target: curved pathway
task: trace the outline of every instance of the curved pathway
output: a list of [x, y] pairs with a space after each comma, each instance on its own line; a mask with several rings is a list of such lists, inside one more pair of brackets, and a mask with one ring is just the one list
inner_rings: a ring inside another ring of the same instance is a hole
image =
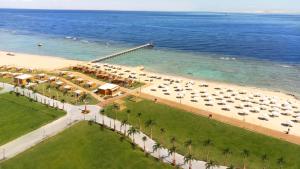
[[[131, 125], [122, 126], [120, 121], [104, 116], [99, 113], [101, 107], [94, 105], [88, 105], [87, 108], [90, 112], [89, 114], [85, 115], [81, 113], [85, 106], [76, 106], [69, 104], [64, 104], [58, 101], [44, 96], [39, 94], [34, 94], [31, 90], [18, 88], [19, 93], [24, 93], [26, 97], [30, 97], [33, 99], [37, 99], [38, 102], [62, 109], [67, 112], [67, 115], [44, 126], [18, 138], [4, 145], [0, 146], [0, 159], [5, 160], [11, 158], [24, 151], [36, 145], [44, 140], [61, 132], [75, 123], [79, 121], [88, 120], [92, 120], [99, 124], [102, 124], [104, 118], [104, 125], [109, 128], [114, 129], [114, 121], [115, 123], [115, 130], [119, 132], [123, 133], [131, 127]], [[142, 139], [145, 135], [147, 137], [147, 141], [145, 143], [145, 147], [147, 152], [154, 157], [159, 158], [159, 152], [153, 152], [153, 146], [156, 142], [143, 133], [141, 132], [134, 135], [135, 142], [140, 148], [144, 148], [144, 143]], [[168, 149], [164, 148], [160, 148], [160, 156], [163, 162], [168, 163], [172, 163], [173, 157], [168, 154]], [[175, 154], [176, 162], [181, 168], [188, 169], [189, 165], [184, 163], [184, 156], [177, 153]], [[202, 161], [194, 160], [192, 162], [192, 169], [206, 169], [206, 162]], [[14, 86], [4, 83], [0, 83], [0, 86], [4, 88], [5, 91], [14, 91]], [[225, 169], [228, 167], [222, 166], [214, 167], [211, 169]]]

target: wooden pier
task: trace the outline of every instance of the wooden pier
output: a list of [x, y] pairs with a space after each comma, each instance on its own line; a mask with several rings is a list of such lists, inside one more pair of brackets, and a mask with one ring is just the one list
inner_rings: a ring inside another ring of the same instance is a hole
[[112, 58], [125, 54], [136, 51], [140, 49], [147, 48], [152, 48], [155, 46], [151, 43], [149, 43], [139, 46], [129, 49], [116, 53], [110, 55], [91, 61], [91, 63], [95, 63], [99, 62]]

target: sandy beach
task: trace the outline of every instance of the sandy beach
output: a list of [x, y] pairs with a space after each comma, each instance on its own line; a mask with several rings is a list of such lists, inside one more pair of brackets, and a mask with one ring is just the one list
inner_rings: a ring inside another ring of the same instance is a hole
[[285, 133], [289, 130], [289, 135], [300, 136], [300, 126], [299, 122], [300, 118], [300, 101], [293, 96], [287, 94], [282, 92], [278, 92], [270, 90], [253, 87], [242, 86], [231, 84], [208, 81], [196, 80], [175, 76], [165, 75], [141, 70], [141, 66], [136, 68], [117, 65], [103, 64], [90, 65], [90, 66], [112, 74], [126, 78], [131, 78], [148, 84], [147, 87], [142, 88], [142, 93], [153, 96], [154, 98], [168, 100], [179, 105], [187, 106], [208, 112], [214, 115], [218, 115], [240, 121], [241, 124], [246, 123], [276, 131], [280, 133]]
[[29, 54], [10, 52], [0, 51], [0, 65], [7, 65], [20, 67], [37, 69], [48, 70], [60, 69], [61, 68], [83, 63], [82, 61], [69, 60], [57, 57], [49, 56], [42, 56]]
[[15, 56], [8, 56], [6, 52], [0, 52], [0, 65], [9, 65], [29, 68], [52, 70], [79, 64], [82, 64], [94, 69], [100, 70], [116, 76], [133, 79], [148, 84], [141, 89], [142, 93], [153, 96], [154, 98], [168, 100], [179, 105], [188, 106], [197, 109], [205, 111], [212, 114], [240, 121], [241, 123], [247, 123], [262, 127], [282, 133], [289, 131], [289, 135], [300, 137], [300, 101], [294, 97], [285, 93], [252, 87], [241, 86], [216, 82], [197, 80], [182, 77], [166, 75], [162, 74], [145, 71], [142, 67], [131, 67], [101, 63], [93, 64], [88, 64], [85, 62], [70, 60], [54, 57], [14, 53]]

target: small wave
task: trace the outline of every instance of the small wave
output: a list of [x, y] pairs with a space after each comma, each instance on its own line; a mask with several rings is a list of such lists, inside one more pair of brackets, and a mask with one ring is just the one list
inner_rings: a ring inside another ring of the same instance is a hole
[[236, 58], [232, 57], [233, 58], [229, 57], [220, 57], [221, 60], [236, 60]]
[[89, 41], [87, 40], [81, 40], [81, 42], [85, 43], [89, 43]]
[[287, 68], [291, 68], [293, 66], [289, 65], [278, 65], [281, 67]]
[[72, 37], [70, 36], [66, 36], [65, 39], [72, 39]]

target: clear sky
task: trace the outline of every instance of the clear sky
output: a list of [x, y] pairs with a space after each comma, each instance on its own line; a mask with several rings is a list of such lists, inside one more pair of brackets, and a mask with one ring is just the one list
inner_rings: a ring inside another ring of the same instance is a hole
[[104, 10], [130, 10], [153, 11], [199, 11], [232, 12], [267, 12], [290, 13], [300, 13], [300, 0], [0, 0], [0, 8], [24, 8], [47, 9], [81, 9]]

